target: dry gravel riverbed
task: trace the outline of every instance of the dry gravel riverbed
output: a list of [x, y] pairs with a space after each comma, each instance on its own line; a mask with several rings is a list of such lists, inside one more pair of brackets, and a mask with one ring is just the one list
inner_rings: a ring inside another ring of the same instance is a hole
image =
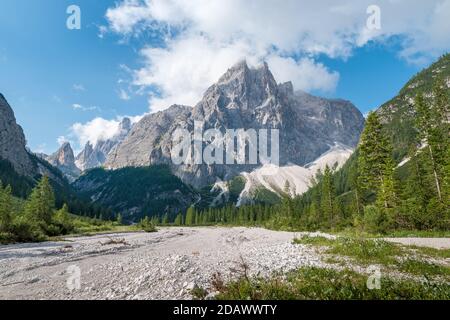
[[[225, 280], [236, 274], [235, 269], [240, 269], [243, 263], [247, 264], [249, 273], [267, 276], [273, 273], [289, 271], [303, 266], [325, 266], [319, 253], [310, 247], [292, 244], [292, 240], [301, 234], [296, 233], [273, 231], [256, 228], [231, 228], [210, 227], [206, 228], [162, 228], [156, 233], [137, 233], [115, 234], [70, 238], [63, 242], [49, 242], [34, 244], [21, 244], [0, 246], [0, 299], [191, 299], [191, 290], [197, 286], [211, 291], [211, 280], [214, 274], [220, 273]], [[76, 274], [80, 273], [79, 289], [70, 290], [71, 286], [77, 287]]]

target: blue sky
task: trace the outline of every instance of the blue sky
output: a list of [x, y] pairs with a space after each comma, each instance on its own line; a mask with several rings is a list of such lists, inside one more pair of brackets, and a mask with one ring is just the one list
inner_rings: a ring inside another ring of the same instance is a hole
[[[62, 135], [66, 135], [69, 127], [76, 122], [85, 122], [97, 116], [113, 118], [119, 115], [139, 115], [148, 110], [147, 100], [145, 96], [135, 96], [129, 101], [120, 100], [118, 94], [121, 88], [118, 80], [129, 76], [120, 66], [125, 65], [132, 67], [138, 64], [138, 57], [132, 45], [118, 45], [118, 38], [104, 39], [99, 38], [97, 24], [104, 22], [103, 17], [108, 5], [106, 1], [77, 1], [82, 8], [82, 30], [67, 30], [66, 25], [66, 8], [72, 1], [39, 0], [41, 1], [2, 1], [2, 9], [0, 13], [0, 51], [2, 58], [0, 62], [0, 90], [5, 96], [14, 110], [17, 120], [24, 130], [31, 149], [52, 152], [58, 147], [57, 138]], [[72, 104], [78, 104], [90, 110], [86, 111], [72, 108]]]
[[[152, 108], [152, 103], [164, 105], [173, 102], [192, 104], [202, 89], [228, 66], [220, 66], [214, 74], [202, 75], [194, 78], [208, 83], [184, 88], [185, 79], [177, 92], [170, 88], [171, 78], [166, 73], [185, 74], [176, 69], [180, 60], [178, 53], [195, 54], [189, 41], [196, 41], [209, 32], [208, 40], [201, 39], [201, 43], [213, 47], [220, 41], [220, 49], [229, 54], [231, 48], [237, 48], [236, 40], [226, 40], [202, 21], [192, 20], [184, 12], [182, 22], [156, 15], [155, 11], [150, 11], [144, 2], [129, 0], [123, 2], [79, 0], [42, 0], [38, 1], [18, 0], [3, 0], [0, 15], [0, 88], [14, 110], [18, 123], [23, 127], [29, 146], [32, 150], [50, 153], [57, 149], [59, 137], [63, 136], [72, 141], [75, 150], [79, 150], [84, 140], [71, 128], [76, 123], [84, 125], [98, 116], [108, 121], [121, 116], [138, 116], [150, 110], [155, 111], [162, 107]], [[310, 92], [329, 97], [337, 97], [350, 100], [364, 113], [378, 106], [395, 95], [408, 79], [434, 59], [428, 56], [418, 63], [405, 57], [404, 38], [399, 37], [397, 41], [368, 41], [337, 53], [326, 49], [312, 55], [303, 45], [301, 49], [283, 48], [284, 43], [276, 44], [284, 63], [288, 57], [297, 63], [303, 58], [315, 70], [321, 70], [329, 82], [322, 84], [319, 78], [317, 85], [305, 88]], [[72, 4], [80, 6], [82, 14], [82, 30], [67, 30], [66, 25], [66, 8]], [[207, 56], [205, 63], [225, 64], [232, 60]], [[295, 74], [301, 84], [304, 64], [293, 64], [300, 70]], [[195, 64], [187, 66], [185, 62], [178, 68], [190, 68], [196, 72], [201, 69]], [[129, 15], [126, 6], [131, 4], [138, 14]], [[246, 44], [258, 46], [248, 30], [250, 42], [244, 39]], [[249, 59], [267, 57], [267, 53], [258, 53]], [[148, 96], [156, 90], [164, 97]], [[420, 57], [420, 47], [412, 56]], [[270, 43], [271, 39], [262, 39], [261, 43]], [[438, 47], [437, 54], [446, 51]], [[316, 36], [322, 41], [322, 33]], [[211, 55], [216, 54], [216, 50], [211, 50]], [[103, 36], [99, 36], [102, 25]], [[169, 33], [167, 27], [173, 25]], [[173, 33], [178, 28], [183, 31]], [[255, 53], [252, 46], [249, 52]], [[365, 20], [364, 11], [361, 15]], [[183, 99], [191, 101], [177, 101]]]

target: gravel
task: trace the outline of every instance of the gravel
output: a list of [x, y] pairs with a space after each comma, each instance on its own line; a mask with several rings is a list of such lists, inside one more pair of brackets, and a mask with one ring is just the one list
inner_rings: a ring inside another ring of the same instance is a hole
[[[211, 228], [162, 228], [156, 233], [137, 233], [100, 235], [89, 237], [68, 238], [66, 242], [49, 242], [37, 244], [20, 244], [0, 247], [0, 299], [192, 299], [191, 291], [196, 287], [206, 289], [209, 299], [214, 296], [214, 290], [211, 285], [212, 276], [219, 273], [224, 280], [229, 280], [247, 270], [249, 275], [258, 275], [262, 277], [295, 269], [302, 266], [323, 266], [319, 255], [311, 248], [301, 245], [293, 245], [291, 240], [299, 234], [272, 231], [256, 228]], [[80, 287], [67, 285], [68, 279], [75, 279], [72, 270], [80, 270]]]
[[[321, 253], [312, 247], [292, 243], [293, 239], [303, 234], [335, 238], [335, 236], [319, 233], [296, 233], [273, 231], [257, 228], [231, 228], [210, 227], [206, 228], [161, 228], [157, 233], [128, 233], [69, 238], [62, 242], [51, 242], [0, 246], [0, 299], [192, 299], [191, 291], [196, 288], [206, 289], [207, 299], [213, 298], [215, 293], [211, 283], [214, 276], [218, 274], [226, 281], [244, 273], [265, 277], [275, 274], [279, 274], [305, 266], [325, 267], [329, 265], [321, 260]], [[386, 239], [402, 243], [438, 247], [449, 247], [449, 239], [397, 239]], [[79, 272], [79, 287], [77, 281]]]
[[438, 249], [450, 249], [450, 238], [418, 238], [410, 237], [408, 238], [385, 238], [386, 241], [388, 241], [404, 245], [419, 246], [428, 247]]

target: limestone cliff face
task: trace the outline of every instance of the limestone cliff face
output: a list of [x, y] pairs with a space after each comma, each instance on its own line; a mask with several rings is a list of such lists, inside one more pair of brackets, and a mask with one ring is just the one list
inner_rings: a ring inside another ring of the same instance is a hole
[[2, 94], [0, 94], [0, 158], [9, 162], [17, 173], [21, 176], [28, 178], [27, 181], [35, 181], [36, 178], [43, 175], [47, 176], [56, 183], [62, 186], [67, 183], [61, 173], [53, 169], [47, 162], [46, 155], [36, 155], [30, 152], [26, 147], [26, 140], [22, 129], [17, 123], [12, 109]]
[[82, 172], [76, 167], [74, 154], [72, 149], [70, 143], [66, 142], [52, 155], [45, 159], [51, 164], [57, 168], [67, 177], [70, 182], [74, 181]]
[[12, 164], [16, 172], [23, 176], [32, 177], [35, 175], [38, 169], [35, 163], [31, 159], [26, 147], [26, 140], [22, 128], [17, 123], [12, 109], [2, 94], [0, 94], [0, 158], [7, 160]]
[[240, 62], [228, 70], [219, 80], [206, 91], [201, 101], [194, 107], [175, 105], [166, 110], [145, 117], [133, 127], [125, 139], [108, 155], [105, 166], [112, 169], [134, 166], [146, 166], [156, 164], [169, 164], [173, 172], [185, 182], [196, 187], [201, 187], [215, 183], [218, 179], [229, 180], [245, 171], [249, 172], [258, 166], [252, 165], [173, 165], [171, 161], [172, 135], [177, 128], [185, 128], [192, 132], [194, 127], [194, 121], [204, 121], [204, 130], [211, 128], [219, 129], [223, 132], [227, 129], [278, 129], [280, 133], [280, 165], [292, 164], [304, 165], [316, 159], [337, 143], [352, 147], [356, 146], [364, 124], [364, 118], [358, 109], [348, 101], [320, 98], [301, 92], [294, 92], [292, 83], [277, 84], [266, 63], [257, 69], [249, 68], [245, 62]]

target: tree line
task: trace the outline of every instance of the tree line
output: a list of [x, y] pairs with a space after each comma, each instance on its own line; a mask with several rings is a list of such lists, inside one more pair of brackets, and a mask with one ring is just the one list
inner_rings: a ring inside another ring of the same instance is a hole
[[67, 205], [64, 205], [61, 209], [57, 210], [55, 206], [55, 196], [48, 177], [43, 177], [34, 188], [24, 203], [12, 196], [12, 190], [10, 186], [4, 187], [0, 181], [0, 242], [14, 242], [37, 241], [43, 240], [48, 236], [53, 236], [70, 233], [74, 228], [73, 222], [70, 217]]

